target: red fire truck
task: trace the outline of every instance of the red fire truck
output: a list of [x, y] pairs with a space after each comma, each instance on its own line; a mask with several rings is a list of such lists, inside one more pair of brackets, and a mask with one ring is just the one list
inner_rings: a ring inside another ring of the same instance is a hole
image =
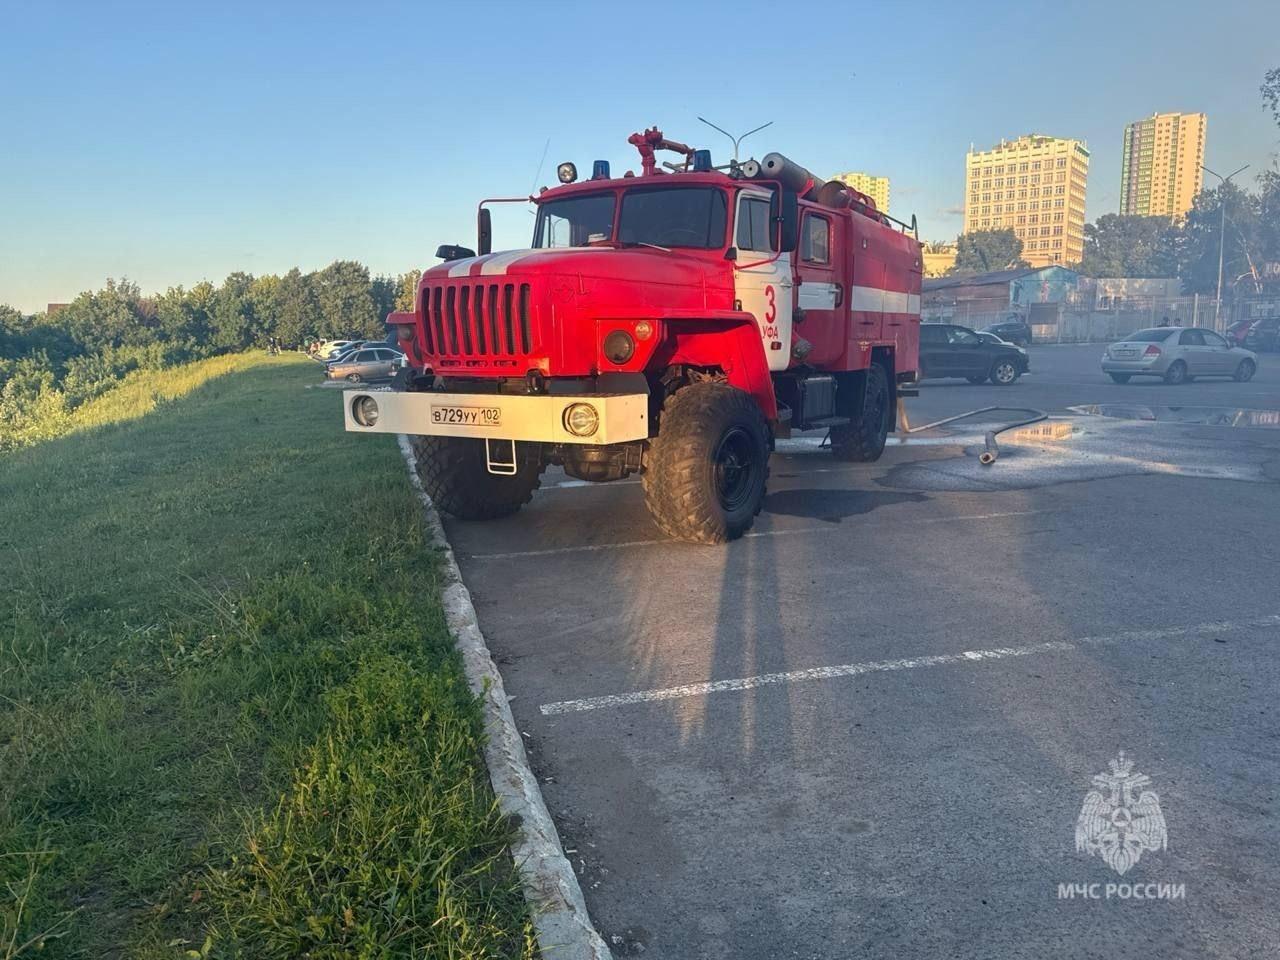
[[[611, 178], [607, 162], [597, 161], [589, 179], [579, 180], [573, 164], [560, 164], [557, 186], [520, 201], [537, 204], [532, 248], [491, 253], [490, 200], [480, 204], [478, 251], [445, 245], [436, 252], [445, 262], [424, 272], [413, 311], [388, 316], [410, 363], [391, 392], [345, 391], [346, 430], [409, 434], [424, 487], [439, 508], [464, 520], [508, 516], [530, 500], [547, 465], [557, 465], [574, 478], [604, 482], [640, 473], [650, 514], [667, 536], [688, 541], [719, 544], [744, 534], [763, 505], [772, 442], [794, 430], [828, 429], [834, 457], [851, 461], [876, 460], [894, 426], [898, 396], [916, 379], [922, 255], [915, 227], [889, 218], [870, 198], [837, 182], [824, 182], [779, 154], [713, 168], [709, 152], [667, 140], [656, 127], [629, 138], [640, 152], [641, 174]], [[657, 149], [683, 154], [681, 162], [657, 162]]]

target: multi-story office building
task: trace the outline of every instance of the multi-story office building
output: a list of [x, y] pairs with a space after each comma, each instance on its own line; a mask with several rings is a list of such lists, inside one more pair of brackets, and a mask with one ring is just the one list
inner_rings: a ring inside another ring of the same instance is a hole
[[871, 197], [874, 201], [878, 210], [888, 213], [889, 205], [890, 182], [888, 177], [878, 176], [860, 172], [838, 173], [833, 179], [841, 182]]
[[1203, 182], [1202, 165], [1204, 161], [1206, 121], [1205, 113], [1163, 113], [1126, 125], [1124, 132], [1120, 213], [1128, 215], [1181, 217], [1190, 210]]
[[[1023, 243], [1022, 258], [1034, 266], [1079, 264], [1083, 256], [1086, 188], [1090, 153], [1083, 141], [1032, 134], [1000, 143], [987, 151], [970, 150], [966, 158], [964, 231], [1012, 229]], [[991, 264], [991, 270], [1001, 269], [1006, 264]]]

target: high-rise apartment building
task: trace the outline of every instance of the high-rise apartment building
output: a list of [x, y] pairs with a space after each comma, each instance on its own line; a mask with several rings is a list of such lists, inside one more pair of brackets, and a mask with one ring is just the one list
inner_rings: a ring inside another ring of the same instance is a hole
[[874, 201], [878, 210], [888, 213], [889, 205], [890, 182], [888, 177], [876, 176], [861, 172], [848, 172], [835, 175], [833, 179], [841, 182], [871, 197]]
[[[1083, 256], [1086, 188], [1090, 153], [1083, 141], [1032, 134], [1001, 143], [986, 151], [970, 150], [966, 158], [964, 231], [1012, 229], [1023, 243], [1022, 258], [1034, 266], [1079, 264]], [[993, 271], [1005, 265], [992, 265]]]
[[1201, 166], [1204, 162], [1206, 119], [1205, 113], [1163, 113], [1126, 125], [1124, 132], [1120, 213], [1128, 215], [1179, 217], [1185, 215], [1191, 208], [1203, 182]]

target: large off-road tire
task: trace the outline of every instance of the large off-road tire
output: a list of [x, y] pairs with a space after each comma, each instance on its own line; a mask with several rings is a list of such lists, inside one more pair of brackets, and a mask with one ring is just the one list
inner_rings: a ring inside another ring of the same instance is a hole
[[848, 425], [832, 428], [830, 432], [831, 450], [838, 460], [853, 462], [868, 462], [877, 460], [883, 453], [890, 425], [891, 409], [888, 377], [882, 365], [872, 364], [867, 370], [840, 376], [837, 386], [836, 406], [838, 415], [851, 418]]
[[516, 442], [517, 473], [511, 477], [488, 473], [484, 440], [462, 438], [418, 436], [412, 438], [416, 469], [425, 490], [439, 509], [462, 520], [490, 520], [512, 515], [531, 499], [540, 482], [544, 467], [538, 444]]
[[767, 424], [755, 400], [743, 391], [718, 381], [686, 385], [666, 401], [662, 410], [658, 436], [650, 443], [643, 480], [646, 504], [655, 523], [668, 537], [688, 542], [717, 545], [738, 538], [750, 528], [763, 503], [766, 488], [770, 448]]

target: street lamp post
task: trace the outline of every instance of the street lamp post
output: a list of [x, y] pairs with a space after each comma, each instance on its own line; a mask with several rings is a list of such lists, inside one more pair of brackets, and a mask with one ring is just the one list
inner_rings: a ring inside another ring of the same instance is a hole
[[1220, 203], [1220, 242], [1214, 324], [1215, 330], [1220, 330], [1220, 316], [1224, 263], [1225, 229], [1225, 206], [1226, 202], [1225, 187], [1233, 177], [1247, 169], [1250, 165], [1246, 164], [1232, 173], [1224, 177], [1207, 167], [1202, 165], [1204, 171], [1218, 178], [1221, 182], [1219, 199]]
[[730, 133], [707, 120], [699, 116], [700, 121], [725, 135], [732, 141], [734, 150], [733, 161], [736, 166], [739, 158], [738, 155], [740, 143], [749, 136], [772, 125], [773, 121], [770, 121], [747, 132], [736, 138]]

